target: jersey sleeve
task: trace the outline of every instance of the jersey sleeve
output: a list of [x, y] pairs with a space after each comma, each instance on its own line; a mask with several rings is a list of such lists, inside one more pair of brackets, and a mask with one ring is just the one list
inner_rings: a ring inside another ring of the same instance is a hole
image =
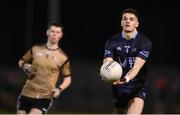
[[105, 44], [104, 54], [104, 58], [111, 57], [113, 58], [114, 54], [114, 53], [111, 41], [109, 40], [107, 40]]
[[23, 61], [24, 59], [24, 62], [28, 62], [32, 61], [32, 57], [33, 59], [32, 54], [32, 48], [30, 48], [24, 55], [22, 58]]
[[64, 77], [70, 76], [71, 74], [70, 62], [69, 58], [68, 60], [66, 60], [62, 66], [62, 73]]
[[139, 57], [143, 59], [143, 60], [147, 60], [147, 59], [149, 56], [152, 45], [152, 42], [150, 40], [146, 39], [147, 40], [142, 41], [140, 45], [140, 50], [137, 57]]

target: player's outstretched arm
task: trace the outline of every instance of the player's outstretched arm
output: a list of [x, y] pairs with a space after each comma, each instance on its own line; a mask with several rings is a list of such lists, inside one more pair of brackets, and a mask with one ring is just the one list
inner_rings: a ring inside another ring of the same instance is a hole
[[122, 84], [127, 83], [131, 80], [135, 78], [138, 73], [143, 66], [145, 62], [146, 61], [141, 58], [137, 57], [136, 56], [135, 62], [133, 68], [129, 70], [129, 71], [126, 75], [125, 77], [121, 77], [123, 78], [113, 83], [114, 85], [118, 84]]
[[68, 76], [64, 78], [62, 83], [56, 88], [55, 87], [52, 91], [53, 95], [53, 98], [57, 98], [63, 90], [64, 90], [70, 86], [71, 82], [71, 76]]

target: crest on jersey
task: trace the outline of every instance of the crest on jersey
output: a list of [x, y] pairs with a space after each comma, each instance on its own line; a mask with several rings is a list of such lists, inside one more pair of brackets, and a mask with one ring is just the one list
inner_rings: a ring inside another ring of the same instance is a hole
[[119, 46], [118, 45], [117, 50], [121, 51], [119, 50], [121, 50], [123, 49]]

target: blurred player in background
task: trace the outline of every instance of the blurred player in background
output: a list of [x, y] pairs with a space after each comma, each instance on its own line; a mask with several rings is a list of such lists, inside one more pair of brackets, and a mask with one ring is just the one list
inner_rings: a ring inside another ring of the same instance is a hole
[[[19, 61], [18, 64], [21, 69], [27, 74], [27, 79], [21, 93], [18, 98], [17, 103], [17, 114], [43, 114], [47, 113], [52, 104], [53, 98], [57, 98], [66, 88], [68, 88], [71, 83], [71, 77], [70, 62], [69, 58], [65, 53], [59, 46], [59, 42], [63, 36], [63, 26], [57, 22], [49, 24], [46, 34], [47, 34], [47, 42], [43, 44], [39, 45], [35, 45], [31, 47]], [[63, 75], [63, 79], [61, 83], [60, 84], [56, 84], [58, 80], [59, 76], [61, 76], [61, 74]]]
[[147, 92], [146, 91], [146, 70], [145, 65], [144, 65], [150, 53], [151, 46], [151, 42], [146, 36], [136, 30], [139, 24], [138, 17], [138, 12], [135, 10], [131, 8], [128, 9], [125, 9], [122, 13], [122, 21], [121, 19], [122, 32], [120, 32], [109, 39], [107, 41], [105, 45], [105, 49], [104, 58], [103, 62], [114, 60], [120, 63], [123, 69], [123, 74], [120, 80], [113, 82], [112, 87], [113, 100], [115, 111], [115, 113], [132, 114], [141, 114], [143, 110], [144, 104], [144, 100], [146, 97]]

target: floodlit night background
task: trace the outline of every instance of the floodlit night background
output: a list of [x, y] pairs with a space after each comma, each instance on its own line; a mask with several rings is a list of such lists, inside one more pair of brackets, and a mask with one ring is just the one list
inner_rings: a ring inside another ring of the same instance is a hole
[[18, 68], [17, 63], [23, 54], [34, 44], [39, 43], [46, 42], [46, 29], [48, 22], [55, 21], [59, 21], [63, 23], [65, 29], [64, 33], [64, 37], [61, 42], [61, 46], [66, 53], [70, 56], [72, 69], [72, 84], [58, 99], [54, 101], [53, 105], [49, 112], [50, 113], [113, 113], [113, 109], [111, 93], [111, 86], [101, 81], [99, 74], [99, 70], [102, 63], [104, 50], [103, 52], [105, 42], [107, 39], [121, 30], [120, 25], [121, 16], [120, 14], [123, 9], [128, 8], [133, 8], [138, 10], [140, 14], [139, 20], [140, 24], [138, 30], [143, 33], [151, 39], [153, 44], [150, 56], [148, 62], [149, 95], [145, 103], [145, 107], [143, 113], [180, 113], [180, 83], [180, 66], [179, 35], [179, 19], [180, 21], [179, 7], [177, 3], [173, 1], [168, 1], [160, 2], [153, 0], [73, 0], [3, 0], [0, 5], [0, 58], [0, 109], [0, 113], [16, 113], [16, 100], [26, 79], [25, 74]]

